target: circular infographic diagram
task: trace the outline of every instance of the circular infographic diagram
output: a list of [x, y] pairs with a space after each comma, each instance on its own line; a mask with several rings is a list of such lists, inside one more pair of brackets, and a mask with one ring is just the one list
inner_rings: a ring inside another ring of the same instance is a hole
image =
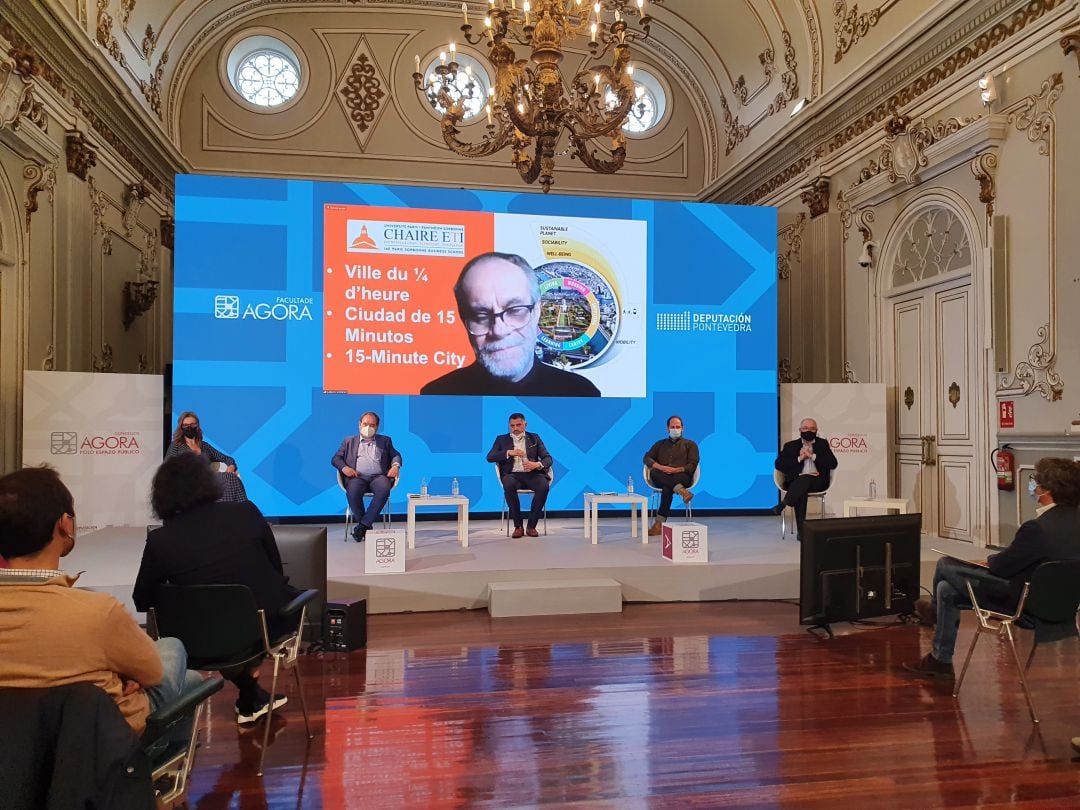
[[620, 308], [616, 291], [602, 274], [587, 266], [573, 261], [548, 262], [535, 269], [540, 281], [540, 311], [537, 353], [541, 362], [563, 369], [579, 368], [595, 362], [610, 348], [618, 331], [620, 315]]

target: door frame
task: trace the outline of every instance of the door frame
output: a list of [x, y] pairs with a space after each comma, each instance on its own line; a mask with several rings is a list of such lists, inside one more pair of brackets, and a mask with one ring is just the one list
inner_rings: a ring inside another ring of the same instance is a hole
[[[884, 239], [879, 261], [875, 262], [870, 287], [875, 298], [869, 314], [877, 321], [871, 331], [877, 343], [874, 357], [878, 379], [885, 383], [894, 404], [898, 395], [893, 384], [895, 366], [892, 314], [893, 299], [916, 291], [950, 285], [969, 275], [972, 297], [973, 361], [975, 433], [974, 442], [976, 481], [984, 480], [978, 473], [989, 457], [991, 446], [990, 414], [988, 404], [991, 379], [988, 371], [992, 350], [989, 289], [989, 229], [962, 195], [948, 188], [934, 187], [921, 192], [905, 203], [897, 213]], [[971, 254], [970, 272], [948, 274], [906, 287], [899, 293], [890, 295], [889, 280], [891, 268], [898, 252], [902, 235], [912, 217], [931, 207], [943, 207], [955, 214], [967, 233]], [[991, 524], [990, 487], [991, 479], [987, 476], [982, 485], [976, 485], [972, 497], [972, 539], [975, 547], [986, 548], [997, 533]], [[890, 416], [889, 469], [894, 471], [896, 461], [894, 449], [896, 426]]]

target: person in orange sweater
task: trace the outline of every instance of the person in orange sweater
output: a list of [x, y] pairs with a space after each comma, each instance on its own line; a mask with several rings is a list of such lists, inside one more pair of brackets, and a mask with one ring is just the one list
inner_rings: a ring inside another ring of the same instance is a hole
[[39, 688], [86, 682], [96, 684], [112, 697], [135, 732], [141, 732], [150, 713], [202, 682], [199, 673], [187, 670], [184, 646], [175, 638], [150, 639], [123, 605], [110, 595], [72, 587], [78, 578], [60, 571], [60, 559], [70, 553], [76, 542], [74, 499], [56, 471], [47, 467], [21, 469], [0, 478], [0, 553], [9, 565], [0, 571], [0, 687]]

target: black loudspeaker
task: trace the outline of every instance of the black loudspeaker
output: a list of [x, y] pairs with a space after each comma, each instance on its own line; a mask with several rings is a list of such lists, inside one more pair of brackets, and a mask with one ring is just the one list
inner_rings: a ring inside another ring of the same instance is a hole
[[330, 651], [348, 652], [366, 647], [366, 600], [361, 599], [351, 602], [328, 602], [325, 609], [323, 637], [325, 650]]

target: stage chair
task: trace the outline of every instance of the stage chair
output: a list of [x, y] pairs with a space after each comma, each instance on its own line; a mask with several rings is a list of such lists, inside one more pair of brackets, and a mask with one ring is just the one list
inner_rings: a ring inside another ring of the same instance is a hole
[[[643, 477], [646, 484], [650, 488], [649, 503], [650, 519], [655, 519], [659, 504], [662, 489], [654, 486], [651, 481], [650, 474], [650, 470], [647, 465], [643, 465]], [[701, 476], [701, 464], [699, 463], [695, 470], [690, 487], [691, 490], [699, 483]], [[684, 505], [687, 521], [692, 521], [692, 506], [684, 501]]]
[[[301, 705], [308, 740], [313, 739], [297, 660], [307, 606], [319, 593], [313, 589], [305, 590], [280, 610], [278, 618], [295, 621], [295, 628], [271, 640], [265, 611], [257, 608], [251, 589], [243, 585], [210, 585], [182, 586], [167, 584], [158, 587], [154, 605], [148, 612], [148, 622], [153, 622], [160, 635], [179, 638], [187, 650], [189, 667], [206, 671], [218, 671], [252, 667], [268, 656], [273, 662], [273, 674], [269, 694], [276, 695], [280, 668], [292, 668]], [[273, 718], [273, 702], [263, 721], [265, 725], [257, 775], [261, 776]]]
[[[1014, 610], [1010, 613], [1008, 607], [986, 600], [980, 605], [971, 582], [967, 581], [968, 594], [979, 623], [953, 691], [954, 698], [958, 696], [978, 640], [984, 634], [990, 633], [1006, 639], [1017, 667], [1022, 688], [1034, 725], [1039, 722], [1025, 677], [1040, 644], [1052, 643], [1080, 636], [1077, 626], [1077, 612], [1080, 607], [1080, 561], [1047, 561], [1038, 566], [1024, 587]], [[1012, 630], [1013, 626], [1034, 631], [1032, 648], [1025, 664], [1021, 666]]]
[[[387, 500], [382, 513], [383, 523], [384, 528], [389, 528], [392, 521], [392, 515], [391, 502], [393, 490], [397, 487], [401, 480], [400, 472], [399, 475], [391, 479], [392, 483], [391, 495]], [[351, 532], [354, 522], [354, 516], [347, 501], [345, 515], [346, 519], [345, 524], [345, 534], [344, 539], [347, 543], [351, 538]], [[343, 492], [346, 492], [346, 479], [342, 472], [338, 469], [337, 474], [337, 481], [340, 488]], [[364, 496], [365, 499], [373, 497], [373, 493], [369, 491]]]
[[[825, 517], [825, 498], [836, 477], [836, 469], [831, 471], [829, 486], [823, 492], [808, 493], [808, 504], [807, 517], [810, 513], [809, 506], [810, 501], [814, 499], [819, 500], [819, 518]], [[779, 497], [781, 501], [788, 493], [784, 487], [784, 476], [780, 471], [774, 469], [773, 474], [775, 484], [779, 492]], [[788, 532], [788, 510], [792, 507], [786, 507], [781, 514], [782, 519], [781, 534], [782, 539]], [[790, 534], [796, 534], [795, 520], [793, 515], [790, 525]]]
[[[502, 478], [499, 464], [496, 461], [493, 465], [499, 483], [500, 491], [504, 492], [504, 497], [501, 515], [501, 519], [505, 524], [506, 535], [510, 536], [510, 523], [508, 506], [505, 499], [505, 492], [502, 485]], [[544, 528], [543, 533], [546, 537], [548, 533], [547, 526], [547, 509], [545, 504], [543, 515]], [[554, 478], [553, 468], [547, 469], [547, 476], [549, 483], [549, 490]], [[530, 489], [518, 489], [519, 496], [525, 494], [532, 496], [536, 494]]]

